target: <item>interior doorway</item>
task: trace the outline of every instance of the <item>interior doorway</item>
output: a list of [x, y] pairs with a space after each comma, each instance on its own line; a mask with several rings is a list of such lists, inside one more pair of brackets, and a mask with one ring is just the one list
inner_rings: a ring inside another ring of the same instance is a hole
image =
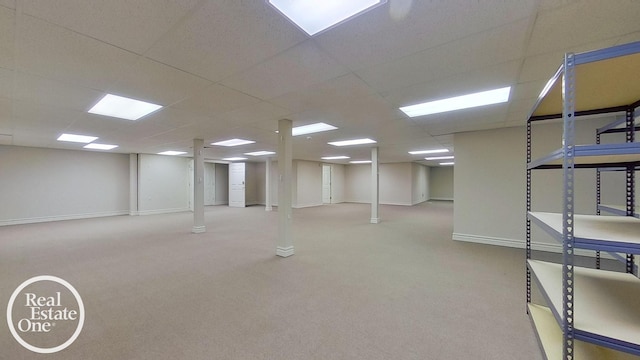
[[322, 171], [322, 198], [323, 204], [329, 204], [332, 202], [331, 189], [331, 166], [323, 164]]

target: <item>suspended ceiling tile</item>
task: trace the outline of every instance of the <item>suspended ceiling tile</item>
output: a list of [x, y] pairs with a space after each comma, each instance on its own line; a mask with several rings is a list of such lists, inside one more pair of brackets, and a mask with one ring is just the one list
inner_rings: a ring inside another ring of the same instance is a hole
[[104, 95], [102, 92], [72, 84], [65, 83], [36, 75], [24, 73], [17, 73], [15, 77], [15, 98], [21, 101], [36, 103], [49, 106], [85, 111], [89, 109]]
[[521, 59], [504, 63], [495, 64], [479, 69], [464, 73], [456, 74], [449, 77], [422, 83], [384, 93], [387, 101], [397, 107], [405, 106], [423, 102], [468, 94], [481, 91], [516, 85], [518, 73], [521, 66]]
[[169, 128], [176, 128], [192, 124], [213, 122], [214, 120], [210, 117], [172, 107], [166, 107], [135, 122], [144, 123], [154, 123]]
[[183, 17], [198, 4], [198, 0], [169, 1], [165, 0], [138, 0], [134, 2], [123, 0], [95, 1], [77, 0], [51, 0], [45, 1], [21, 0], [24, 13], [124, 49], [140, 54], [144, 53], [150, 46], [174, 26]]
[[205, 78], [216, 81], [261, 62], [291, 47], [305, 39], [304, 35], [264, 1], [209, 1], [203, 3], [202, 7], [174, 29], [148, 51], [148, 57]]
[[197, 92], [199, 93], [179, 102], [172, 106], [177, 109], [185, 110], [206, 116], [212, 116], [224, 113], [241, 107], [246, 106], [260, 102], [260, 100], [256, 98], [222, 85], [215, 84]]
[[159, 104], [165, 106], [175, 103], [184, 99], [199, 94], [197, 93], [213, 83], [212, 82], [177, 69], [142, 57], [132, 68], [127, 71], [125, 76], [121, 77], [117, 84], [110, 89], [112, 93]]
[[341, 62], [353, 70], [390, 61], [453, 41], [525, 18], [532, 16], [535, 12], [536, 0], [510, 2], [498, 0], [471, 2], [462, 0], [442, 2], [426, 1], [406, 1], [394, 0], [383, 6], [366, 13], [319, 36], [317, 41]]
[[637, 18], [640, 13], [640, 1], [625, 1], [606, 2], [598, 0], [585, 0], [549, 11], [543, 11], [539, 13], [532, 33], [527, 54], [532, 55], [542, 54], [554, 51], [566, 52], [580, 44], [592, 43], [608, 39], [615, 39], [621, 36], [640, 31], [640, 25]]
[[217, 116], [215, 118], [230, 124], [239, 125], [248, 124], [252, 125], [270, 120], [275, 121], [285, 117], [290, 114], [289, 110], [283, 108], [264, 101], [257, 103], [248, 105]]
[[283, 94], [299, 91], [320, 82], [346, 74], [348, 69], [339, 64], [330, 56], [317, 47], [313, 41], [306, 41], [238, 75], [222, 80], [222, 84], [264, 100], [271, 99]]
[[504, 63], [522, 58], [524, 54], [524, 45], [530, 20], [527, 19], [477, 34], [394, 61], [376, 66], [361, 69], [356, 71], [357, 75], [376, 90], [382, 92], [406, 87], [420, 83], [445, 78], [450, 76], [484, 68], [499, 63]]
[[22, 26], [18, 33], [18, 67], [21, 71], [40, 75], [94, 89], [108, 89], [135, 63], [138, 57], [134, 54], [113, 46], [28, 16], [22, 16]]
[[4, 7], [0, 7], [0, 68], [13, 69], [14, 67], [14, 51], [15, 47], [14, 43], [15, 33], [15, 11], [9, 9]]
[[54, 132], [58, 134], [63, 133], [67, 126], [73, 123], [82, 113], [69, 109], [60, 108], [20, 101], [13, 101], [14, 123], [16, 129], [21, 128], [40, 129]]
[[0, 0], [0, 6], [3, 6], [11, 9], [15, 9], [15, 0]]

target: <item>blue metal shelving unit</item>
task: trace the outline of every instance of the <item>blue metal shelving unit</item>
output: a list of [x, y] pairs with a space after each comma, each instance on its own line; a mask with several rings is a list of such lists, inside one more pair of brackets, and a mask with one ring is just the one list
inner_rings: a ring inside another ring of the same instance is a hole
[[[634, 201], [635, 169], [640, 166], [640, 143], [634, 143], [634, 111], [640, 104], [640, 87], [634, 75], [640, 65], [640, 41], [580, 54], [566, 54], [562, 65], [545, 87], [527, 121], [526, 228], [526, 294], [529, 312], [546, 358], [573, 360], [593, 351], [612, 359], [626, 359], [630, 354], [640, 356], [640, 307], [636, 305], [640, 299], [640, 279], [630, 274], [633, 270], [633, 254], [640, 254], [640, 219], [636, 218]], [[626, 181], [627, 200], [624, 217], [575, 214], [575, 172], [579, 168], [604, 169], [623, 169], [627, 172]], [[563, 211], [556, 214], [531, 211], [532, 183], [531, 171], [540, 169], [563, 169]], [[620, 122], [598, 129], [597, 134], [613, 132], [626, 132], [626, 143], [606, 144], [576, 145], [575, 136], [576, 116], [623, 112], [625, 116]], [[532, 123], [552, 119], [562, 119], [563, 127], [562, 147], [544, 157], [532, 160]], [[627, 273], [616, 273], [600, 270], [580, 268], [574, 265], [575, 249], [585, 249], [627, 254], [625, 258]], [[562, 243], [562, 264], [556, 265], [533, 260], [531, 248], [531, 226], [532, 222]], [[554, 316], [562, 334], [562, 339], [550, 339], [539, 326], [547, 323], [538, 316]], [[532, 277], [536, 280], [549, 306], [549, 310], [531, 303]], [[620, 294], [639, 296], [630, 302], [620, 301]], [[618, 304], [614, 310], [608, 308], [611, 303]], [[607, 84], [616, 91], [606, 92]], [[592, 304], [596, 298], [603, 303]], [[551, 342], [555, 342], [556, 350], [552, 349]], [[617, 129], [624, 122], [624, 130]]]

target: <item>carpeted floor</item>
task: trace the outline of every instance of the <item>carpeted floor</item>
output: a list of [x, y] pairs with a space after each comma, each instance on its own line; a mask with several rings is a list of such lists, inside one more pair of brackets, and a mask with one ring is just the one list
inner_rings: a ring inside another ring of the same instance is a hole
[[[380, 206], [381, 224], [369, 224], [370, 206], [361, 204], [341, 204], [293, 210], [295, 256], [284, 259], [275, 256], [277, 215], [258, 206], [236, 209], [224, 206], [207, 208], [205, 216], [207, 233], [191, 235], [192, 213], [132, 217], [128, 216], [0, 227], [0, 322], [0, 358], [5, 359], [376, 359], [450, 359], [533, 360], [542, 359], [524, 307], [524, 250], [451, 241], [453, 204], [446, 202], [432, 202], [412, 207]], [[69, 348], [51, 355], [37, 355], [20, 346], [9, 333], [5, 311], [10, 295], [18, 285], [30, 277], [44, 274], [57, 276], [70, 282], [81, 294], [87, 312], [83, 332]]]

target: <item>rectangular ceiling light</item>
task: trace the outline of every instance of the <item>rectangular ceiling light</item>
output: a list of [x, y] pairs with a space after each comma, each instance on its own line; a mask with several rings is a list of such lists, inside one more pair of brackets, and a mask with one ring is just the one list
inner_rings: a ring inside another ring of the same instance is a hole
[[255, 141], [240, 139], [235, 138], [229, 140], [221, 141], [214, 143], [210, 144], [212, 145], [221, 146], [225, 146], [230, 147], [243, 145], [255, 143]]
[[277, 154], [275, 152], [271, 151], [255, 151], [257, 152], [253, 152], [245, 153], [245, 155], [256, 156], [261, 156]]
[[445, 160], [454, 159], [454, 156], [442, 156], [438, 157], [426, 157], [425, 160]]
[[439, 165], [447, 166], [448, 165], [454, 165], [454, 162], [441, 162], [443, 163], [439, 163]]
[[351, 161], [348, 163], [355, 164], [368, 164], [372, 162], [371, 160], [357, 160], [355, 161]]
[[427, 102], [409, 106], [401, 107], [400, 110], [410, 117], [415, 117], [469, 108], [501, 103], [508, 101], [511, 87], [502, 88], [486, 91], [465, 95], [444, 99]]
[[118, 145], [101, 144], [95, 143], [90, 143], [83, 147], [88, 149], [105, 150], [111, 150], [118, 147]]
[[331, 156], [327, 157], [323, 157], [320, 159], [325, 160], [335, 160], [348, 159], [351, 157], [345, 156]]
[[407, 153], [414, 155], [428, 154], [439, 153], [445, 153], [449, 151], [448, 149], [434, 149], [432, 150], [424, 150], [414, 151], [410, 151]]
[[73, 142], [84, 143], [89, 143], [97, 139], [98, 139], [98, 137], [82, 135], [72, 134], [62, 134], [56, 139], [59, 141]]
[[186, 154], [188, 152], [178, 151], [166, 151], [158, 153], [160, 155], [172, 155], [170, 156], [181, 155]]
[[371, 139], [365, 138], [363, 139], [359, 139], [347, 140], [343, 141], [329, 142], [328, 144], [335, 146], [345, 146], [358, 145], [376, 143], [376, 141]]
[[137, 120], [161, 108], [163, 106], [155, 104], [133, 99], [110, 94], [107, 94], [96, 104], [88, 111], [89, 113], [113, 117], [129, 120]]
[[333, 0], [298, 0], [294, 1], [290, 0], [269, 0], [267, 1], [281, 13], [309, 35], [312, 36], [318, 33], [358, 15], [374, 7], [385, 3], [387, 0], [351, 0], [347, 1]]
[[227, 158], [223, 158], [222, 160], [229, 161], [236, 161], [247, 160], [247, 158], [241, 157], [231, 157]]
[[321, 123], [316, 123], [302, 126], [294, 127], [292, 130], [292, 136], [295, 136], [321, 132], [338, 129], [337, 127], [325, 123], [319, 122]]

